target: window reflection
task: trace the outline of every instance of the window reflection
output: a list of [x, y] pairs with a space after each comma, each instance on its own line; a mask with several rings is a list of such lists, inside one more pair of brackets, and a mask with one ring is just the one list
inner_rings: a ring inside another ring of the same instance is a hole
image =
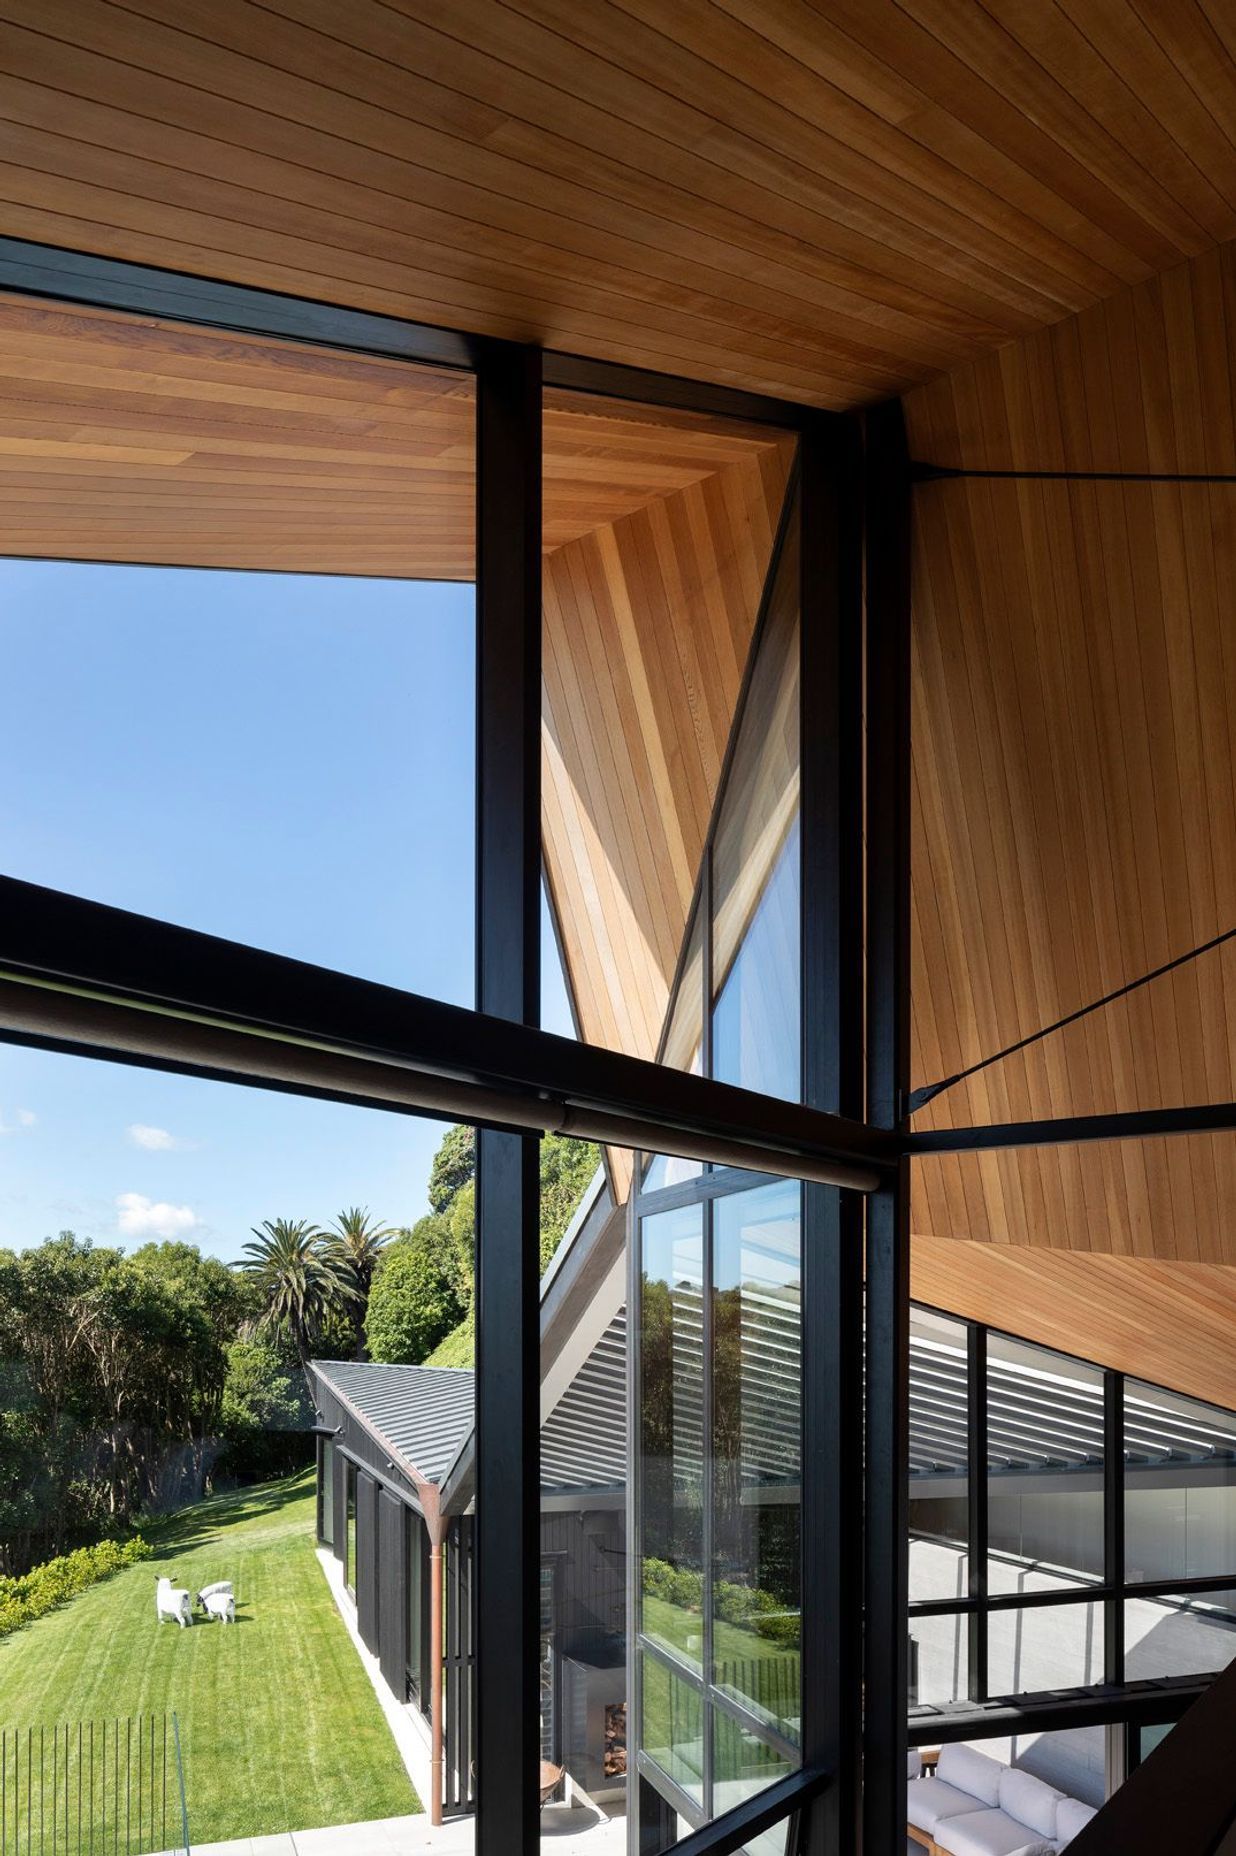
[[966, 1329], [963, 1324], [925, 1309], [913, 1308], [910, 1319], [910, 1505], [909, 1594], [912, 1602], [966, 1596], [968, 1589], [968, 1431], [969, 1397]]
[[642, 1693], [643, 1711], [641, 1743], [645, 1752], [691, 1799], [703, 1804], [704, 1755], [702, 1702], [698, 1690], [677, 1676], [654, 1655], [642, 1654]]
[[1202, 1577], [1223, 1574], [1236, 1566], [1236, 1420], [1230, 1412], [1148, 1385], [1130, 1381], [1125, 1388], [1126, 1499], [1126, 1574], [1131, 1581]]
[[989, 1589], [994, 1593], [1051, 1589], [1103, 1577], [1103, 1475], [1104, 1453], [1103, 1376], [1101, 1369], [1006, 1335], [989, 1334], [987, 1350], [988, 1410]]
[[778, 1097], [797, 1099], [801, 1096], [800, 1040], [799, 799], [798, 529], [796, 512], [789, 523], [752, 672], [712, 852], [713, 930], [713, 1073], [717, 1078]]
[[703, 1208], [697, 1205], [650, 1216], [643, 1221], [640, 1420], [641, 1433], [642, 1623], [644, 1633], [696, 1667], [703, 1667], [702, 1591], [704, 1438], [703, 1349]]
[[1078, 1602], [992, 1611], [988, 1623], [989, 1690], [995, 1697], [1093, 1685], [1104, 1680], [1104, 1634], [1102, 1608], [1098, 1602]]
[[1125, 1605], [1126, 1680], [1152, 1679], [1212, 1673], [1226, 1668], [1236, 1655], [1236, 1590], [1129, 1599]]
[[713, 1571], [712, 1616], [714, 1679], [719, 1688], [746, 1702], [757, 1716], [791, 1739], [798, 1737], [800, 1668], [801, 1281], [799, 1188], [794, 1182], [781, 1181], [719, 1200], [715, 1207], [713, 1267]]

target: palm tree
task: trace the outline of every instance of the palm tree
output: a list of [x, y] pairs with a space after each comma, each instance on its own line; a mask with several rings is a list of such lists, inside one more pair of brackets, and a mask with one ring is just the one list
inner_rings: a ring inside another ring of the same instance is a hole
[[365, 1318], [370, 1291], [383, 1250], [396, 1234], [395, 1228], [382, 1226], [372, 1220], [368, 1209], [353, 1206], [340, 1212], [325, 1237], [337, 1267], [352, 1286], [353, 1315], [357, 1326], [356, 1359], [363, 1359], [365, 1352]]
[[290, 1337], [306, 1375], [312, 1344], [331, 1314], [342, 1310], [354, 1300], [353, 1285], [341, 1266], [335, 1248], [326, 1241], [325, 1235], [307, 1220], [294, 1221], [279, 1218], [253, 1228], [254, 1240], [243, 1247], [239, 1268], [260, 1293], [264, 1306], [260, 1324]]

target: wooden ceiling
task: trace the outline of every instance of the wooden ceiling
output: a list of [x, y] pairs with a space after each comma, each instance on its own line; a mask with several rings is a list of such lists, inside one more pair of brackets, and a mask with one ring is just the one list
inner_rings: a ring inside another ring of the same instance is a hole
[[[925, 485], [916, 491], [914, 614], [914, 1083], [942, 1080], [1236, 925], [1236, 485], [963, 480]], [[960, 468], [1236, 473], [1236, 247], [1228, 246], [907, 396], [914, 454]], [[918, 1227], [939, 1236], [1236, 1265], [1236, 1141], [1226, 1136], [1000, 1153], [923, 1163], [916, 1199]], [[1230, 943], [946, 1091], [914, 1120], [926, 1127], [1231, 1100], [1236, 1094], [1236, 947]]]
[[[349, 0], [0, 0], [0, 232], [844, 408], [906, 390], [916, 455], [956, 466], [1236, 471], [1235, 260], [1236, 118], [1236, 17], [1223, 0], [1056, 0], [1038, 5], [952, 0], [593, 0]], [[939, 1079], [1236, 922], [1236, 489], [968, 482], [918, 492], [915, 576], [915, 1082]], [[591, 404], [547, 419], [546, 783], [550, 869], [587, 1036], [648, 1049], [671, 973], [786, 465], [774, 438]], [[26, 307], [0, 302], [0, 551], [464, 577], [471, 573], [471, 408], [459, 378], [261, 343], [81, 313], [62, 348]], [[1126, 1272], [1236, 1262], [1236, 1185], [1227, 1148], [1191, 1142], [923, 1165], [916, 1200], [918, 1241], [982, 1240], [996, 1285], [1040, 1258], [1041, 1319], [1065, 1293], [1078, 1315], [1117, 1296], [1108, 1258]], [[1225, 951], [941, 1097], [923, 1125], [1232, 1096], [1236, 958]], [[956, 1298], [971, 1292], [962, 1243], [949, 1264]], [[604, 719], [579, 693], [605, 692]]]
[[1064, 1350], [1231, 1409], [1236, 1408], [1236, 1270], [1202, 1264], [1049, 1252], [1025, 1247], [999, 1247], [916, 1234], [911, 1245], [911, 1294], [918, 1300]]
[[588, 0], [451, 0], [267, 0], [4, 0], [0, 53], [0, 231], [842, 407], [885, 395], [1067, 315], [1236, 234], [1236, 19], [1223, 0], [1080, 0], [986, 7], [975, 0], [761, 0]]
[[[91, 560], [468, 579], [474, 574], [474, 396], [470, 377], [396, 361], [189, 327], [175, 323], [0, 296], [0, 553]], [[766, 453], [776, 445], [773, 434], [681, 413], [637, 408], [579, 395], [547, 397], [545, 416], [545, 542], [550, 551]]]

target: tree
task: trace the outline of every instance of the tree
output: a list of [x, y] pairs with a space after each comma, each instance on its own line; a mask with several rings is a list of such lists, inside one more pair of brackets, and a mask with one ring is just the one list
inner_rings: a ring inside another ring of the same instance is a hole
[[260, 1432], [298, 1430], [307, 1428], [311, 1421], [311, 1408], [301, 1380], [294, 1369], [290, 1371], [278, 1348], [266, 1341], [238, 1338], [228, 1347], [226, 1374], [222, 1400], [221, 1429], [226, 1438], [246, 1438]]
[[351, 1311], [356, 1330], [355, 1359], [362, 1360], [365, 1355], [365, 1319], [372, 1283], [384, 1249], [396, 1233], [393, 1228], [382, 1226], [371, 1219], [368, 1208], [352, 1207], [340, 1212], [325, 1237], [330, 1251], [340, 1271], [350, 1282], [353, 1289]]
[[[598, 1146], [569, 1136], [549, 1134], [540, 1143], [540, 1268], [544, 1272], [567, 1230], [601, 1159]], [[454, 1255], [459, 1298], [466, 1315], [450, 1338], [435, 1350], [433, 1364], [472, 1364], [474, 1345], [472, 1302], [475, 1249], [475, 1164], [468, 1175], [456, 1186], [447, 1201], [451, 1246]], [[451, 1139], [467, 1130], [451, 1129], [441, 1145], [433, 1166], [438, 1177], [457, 1176], [462, 1143]]]
[[470, 1126], [456, 1125], [447, 1130], [432, 1163], [428, 1191], [429, 1201], [434, 1214], [447, 1214], [456, 1195], [475, 1176], [475, 1132]]
[[540, 1146], [540, 1266], [545, 1270], [575, 1215], [584, 1193], [600, 1162], [600, 1150], [595, 1144], [565, 1135], [551, 1133], [544, 1136]]
[[314, 1340], [334, 1312], [352, 1303], [353, 1289], [322, 1233], [307, 1220], [292, 1221], [280, 1218], [253, 1228], [253, 1240], [243, 1247], [239, 1269], [260, 1294], [262, 1307], [258, 1325], [290, 1339], [305, 1377]]
[[430, 1213], [409, 1231], [403, 1232], [385, 1252], [373, 1284], [368, 1308], [367, 1339], [371, 1358], [383, 1363], [419, 1364], [460, 1319], [463, 1312], [457, 1289], [457, 1274], [449, 1224], [444, 1218]]

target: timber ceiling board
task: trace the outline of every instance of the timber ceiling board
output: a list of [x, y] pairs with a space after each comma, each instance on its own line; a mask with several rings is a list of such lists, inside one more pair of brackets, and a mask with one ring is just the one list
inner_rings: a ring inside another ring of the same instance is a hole
[[[914, 588], [914, 1085], [946, 1078], [1236, 925], [1236, 637], [1231, 591], [1236, 567], [1236, 485], [959, 480], [916, 490]], [[1232, 471], [1236, 466], [1232, 345], [1236, 252], [1230, 245], [909, 395], [906, 410], [914, 454], [948, 465], [998, 468]], [[1236, 1143], [1227, 1138], [1004, 1153], [923, 1163], [920, 1204], [937, 1235], [1236, 1264]], [[914, 1119], [929, 1127], [1231, 1100], [1236, 1094], [1236, 945], [1229, 943], [947, 1090]]]
[[839, 406], [883, 396], [1077, 310], [1236, 234], [1236, 24], [1222, 0], [1153, 7], [1140, 0], [983, 7], [974, 0], [767, 0], [756, 10], [736, 0], [440, 1], [224, 0], [5, 0], [0, 49], [0, 229], [18, 235]]
[[1092, 1360], [1100, 1364], [1229, 1408], [1236, 1407], [1236, 1351], [1231, 1344], [1236, 1325], [1236, 1270], [1197, 1264], [1050, 1253], [1024, 1247], [999, 1248], [917, 1234], [911, 1240], [911, 1294], [918, 1300]]
[[[393, 360], [193, 328], [183, 324], [0, 296], [0, 553], [113, 561], [470, 579], [474, 570], [474, 395], [470, 377]], [[700, 417], [576, 396], [549, 400], [545, 417], [545, 543], [551, 551], [678, 492], [777, 450], [776, 435]]]

